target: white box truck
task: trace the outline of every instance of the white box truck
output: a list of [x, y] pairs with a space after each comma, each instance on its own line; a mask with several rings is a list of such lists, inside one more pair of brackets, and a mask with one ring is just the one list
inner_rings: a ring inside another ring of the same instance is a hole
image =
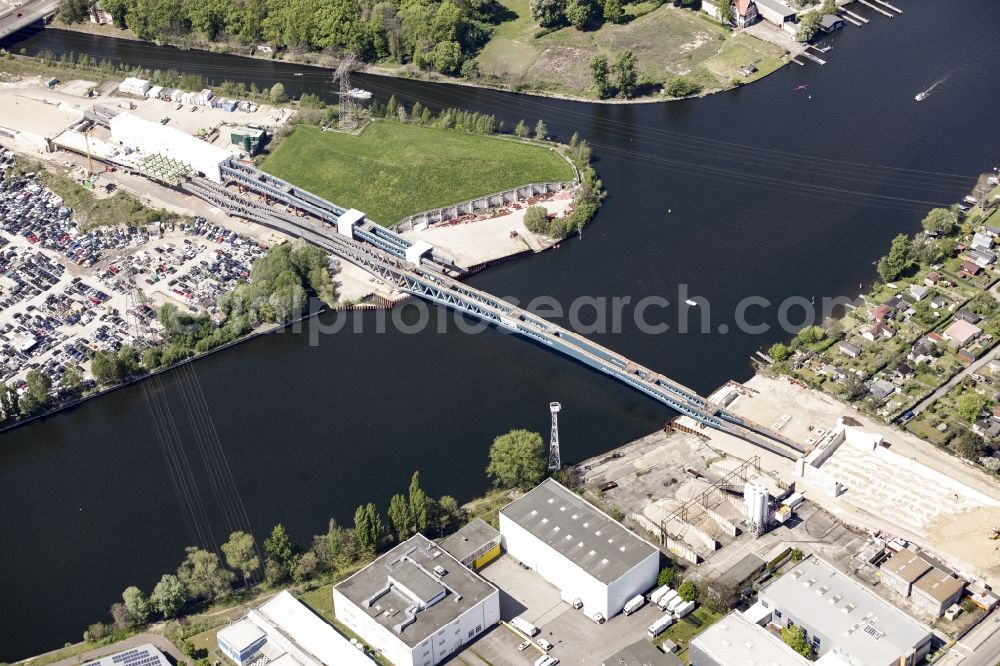
[[674, 623], [674, 619], [671, 615], [667, 614], [658, 619], [648, 628], [647, 635], [649, 640], [653, 640], [662, 633]]
[[665, 585], [658, 588], [651, 593], [648, 598], [650, 603], [657, 604], [662, 597], [671, 590], [670, 585]]
[[509, 623], [515, 628], [530, 637], [533, 637], [538, 634], [540, 630], [535, 626], [526, 620], [520, 617], [516, 617]]
[[668, 606], [674, 599], [678, 598], [678, 594], [676, 590], [670, 590], [661, 597], [657, 604], [661, 610], [666, 610]]
[[680, 596], [676, 596], [671, 600], [666, 609], [667, 611], [672, 613], [675, 612], [678, 607], [684, 603], [684, 600]]
[[644, 606], [646, 602], [645, 598], [640, 594], [639, 594], [629, 600], [625, 605], [623, 611], [626, 616], [630, 615]]
[[685, 602], [676, 607], [673, 612], [675, 616], [678, 620], [684, 617], [688, 614], [695, 608], [696, 602], [692, 600], [692, 601]]

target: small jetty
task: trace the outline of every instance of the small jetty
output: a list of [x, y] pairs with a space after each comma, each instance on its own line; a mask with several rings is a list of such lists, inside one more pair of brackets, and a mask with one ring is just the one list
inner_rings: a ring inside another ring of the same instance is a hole
[[826, 61], [804, 50], [798, 55], [806, 58], [811, 60], [821, 65], [826, 64]]
[[809, 44], [808, 47], [813, 49], [819, 53], [826, 53], [833, 47], [829, 45], [825, 45], [821, 47], [813, 44]]
[[857, 21], [859, 25], [869, 23], [869, 19], [866, 18], [843, 7], [841, 7], [840, 10], [844, 15], [845, 20], [849, 18]]
[[[861, 27], [863, 24], [856, 18], [862, 18], [857, 15], [842, 9], [841, 10], [842, 14], [837, 14], [846, 21], [856, 26]], [[864, 21], [867, 23], [867, 20]]]
[[874, 0], [872, 1], [887, 8], [899, 14], [903, 14], [902, 10], [898, 8], [883, 0]]
[[791, 60], [791, 62], [801, 66], [805, 66], [805, 63], [804, 63], [793, 57]]
[[893, 14], [880, 7], [865, 0], [856, 0], [860, 3], [889, 18], [894, 18]]

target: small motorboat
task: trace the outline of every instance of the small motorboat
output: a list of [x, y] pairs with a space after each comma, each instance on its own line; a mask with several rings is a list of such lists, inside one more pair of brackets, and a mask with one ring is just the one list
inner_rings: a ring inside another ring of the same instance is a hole
[[698, 305], [698, 304], [695, 300], [691, 299], [688, 299], [684, 302], [689, 306], [694, 307]]
[[808, 85], [806, 84], [805, 84], [797, 86], [794, 90], [795, 91], [800, 91], [808, 89]]
[[349, 92], [349, 94], [352, 98], [366, 100], [372, 98], [372, 93], [366, 90], [358, 88], [352, 88]]
[[299, 72], [295, 72], [297, 73], [292, 74], [297, 77], [303, 76], [303, 73]]
[[922, 101], [926, 98], [928, 93], [925, 90], [924, 92], [918, 93], [915, 97], [915, 101]]

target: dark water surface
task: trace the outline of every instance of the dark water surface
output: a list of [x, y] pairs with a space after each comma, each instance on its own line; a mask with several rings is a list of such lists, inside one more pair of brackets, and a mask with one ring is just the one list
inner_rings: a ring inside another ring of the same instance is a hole
[[[1000, 95], [993, 67], [1000, 53], [995, 34], [1000, 8], [993, 0], [906, 0], [903, 15], [891, 21], [859, 7], [873, 22], [835, 34], [824, 65], [791, 65], [753, 86], [700, 100], [654, 105], [610, 106], [542, 99], [466, 88], [358, 75], [355, 83], [384, 97], [495, 113], [509, 124], [544, 118], [553, 134], [565, 138], [575, 131], [592, 142], [609, 198], [582, 240], [566, 241], [561, 249], [486, 271], [470, 281], [477, 287], [525, 301], [546, 294], [568, 306], [576, 296], [677, 299], [681, 282], [711, 303], [710, 333], [678, 333], [677, 314], [650, 310], [650, 320], [670, 322], [671, 331], [656, 336], [640, 332], [627, 308], [622, 331], [593, 334], [593, 338], [704, 393], [728, 379], [747, 379], [752, 351], [786, 336], [779, 330], [753, 334], [735, 332], [733, 311], [743, 298], [759, 295], [775, 305], [752, 311], [754, 320], [774, 324], [782, 299], [856, 295], [894, 234], [915, 231], [928, 207], [958, 201], [997, 159], [995, 121]], [[382, 508], [418, 468], [430, 493], [468, 500], [487, 487], [483, 470], [491, 438], [515, 425], [546, 432], [549, 400], [562, 401], [561, 446], [568, 462], [592, 456], [661, 426], [673, 414], [640, 394], [532, 344], [500, 333], [372, 333], [376, 313], [351, 315], [367, 332], [325, 335], [312, 347], [307, 333], [266, 336], [194, 364], [253, 529], [260, 539], [279, 521], [303, 544], [332, 517], [349, 524], [359, 502], [376, 501]], [[106, 617], [108, 607], [130, 583], [149, 590], [162, 573], [174, 570], [190, 540], [140, 388], [133, 387], [0, 437], [0, 530], [5, 537], [0, 559], [2, 660], [13, 660], [77, 640], [86, 624]], [[7, 48], [74, 52], [269, 86], [280, 79], [292, 95], [330, 90], [327, 72], [298, 66], [164, 48], [47, 29], [6, 40]], [[225, 529], [172, 372], [163, 381], [216, 541], [225, 540]], [[921, 104], [913, 96], [944, 76], [951, 75]]]

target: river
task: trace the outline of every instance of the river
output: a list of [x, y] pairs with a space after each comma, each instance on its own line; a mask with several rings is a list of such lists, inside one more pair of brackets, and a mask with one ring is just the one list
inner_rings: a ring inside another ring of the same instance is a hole
[[[609, 197], [592, 226], [560, 249], [485, 271], [469, 281], [476, 287], [523, 301], [545, 294], [568, 306], [575, 297], [664, 297], [676, 304], [679, 283], [711, 304], [710, 333], [680, 333], [676, 315], [653, 315], [672, 324], [664, 334], [645, 333], [626, 315], [620, 332], [593, 333], [593, 338], [704, 393], [727, 380], [748, 378], [752, 352], [786, 336], [785, 332], [735, 333], [733, 309], [747, 296], [764, 297], [775, 305], [753, 311], [754, 320], [774, 324], [781, 299], [857, 295], [895, 234], [915, 232], [927, 208], [956, 201], [969, 191], [978, 172], [996, 165], [998, 144], [994, 130], [1000, 99], [996, 70], [1000, 46], [994, 35], [1000, 8], [993, 0], [906, 0], [903, 15], [891, 21], [859, 7], [873, 22], [832, 36], [826, 65], [789, 66], [756, 84], [707, 98], [666, 104], [614, 106], [554, 100], [470, 88], [357, 75], [355, 84], [402, 101], [491, 112], [509, 123], [544, 118], [553, 134], [565, 139], [575, 130], [592, 143]], [[429, 493], [466, 500], [484, 491], [487, 450], [493, 437], [517, 425], [546, 433], [549, 401], [560, 400], [562, 457], [569, 462], [597, 454], [661, 427], [673, 414], [640, 394], [525, 341], [496, 332], [374, 332], [376, 312], [350, 315], [366, 332], [323, 335], [314, 347], [307, 332], [264, 336], [193, 364], [257, 538], [281, 521], [300, 544], [324, 529], [330, 517], [349, 524], [358, 503], [373, 501], [383, 508], [417, 468]], [[12, 432], [0, 439], [0, 502], [5, 546], [0, 553], [0, 625], [4, 639], [0, 659], [10, 661], [78, 640], [85, 625], [104, 618], [123, 588], [134, 583], [148, 591], [162, 573], [174, 570], [190, 540], [141, 391], [132, 387]], [[16, 34], [4, 44], [14, 50], [72, 52], [266, 85], [282, 80], [290, 94], [329, 91], [328, 73], [293, 65], [173, 49], [54, 30]], [[214, 540], [223, 541], [226, 532], [172, 372], [164, 377], [164, 390], [200, 488]], [[920, 104], [913, 96], [950, 72], [950, 79]]]

